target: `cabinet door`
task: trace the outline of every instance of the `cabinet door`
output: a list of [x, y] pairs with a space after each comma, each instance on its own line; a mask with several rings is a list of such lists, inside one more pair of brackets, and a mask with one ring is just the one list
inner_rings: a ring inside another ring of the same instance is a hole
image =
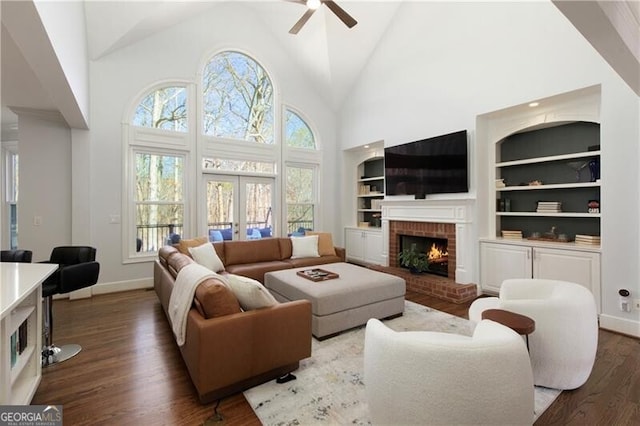
[[582, 285], [589, 289], [594, 295], [600, 313], [600, 257], [599, 253], [586, 252], [570, 250], [543, 248], [534, 248], [533, 278], [550, 279], [567, 281], [577, 283]]
[[383, 264], [382, 254], [383, 248], [382, 246], [383, 242], [382, 233], [378, 232], [365, 232], [364, 253], [364, 260], [368, 263], [379, 264]]
[[482, 242], [480, 246], [480, 283], [482, 290], [486, 291], [499, 292], [502, 283], [505, 279], [516, 278], [531, 278], [532, 271], [531, 248], [513, 245], [488, 243]]
[[351, 260], [364, 261], [364, 242], [363, 231], [355, 229], [345, 229], [345, 244], [346, 256], [347, 260]]

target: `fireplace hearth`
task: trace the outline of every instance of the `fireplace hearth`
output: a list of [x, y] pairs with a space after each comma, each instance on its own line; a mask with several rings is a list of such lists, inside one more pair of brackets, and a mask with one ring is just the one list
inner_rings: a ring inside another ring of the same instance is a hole
[[446, 277], [448, 276], [448, 262], [449, 258], [447, 242], [448, 242], [447, 238], [440, 238], [424, 236], [404, 235], [399, 235], [400, 245], [400, 251], [415, 244], [417, 251], [423, 253], [427, 256], [429, 263], [429, 270], [425, 272]]

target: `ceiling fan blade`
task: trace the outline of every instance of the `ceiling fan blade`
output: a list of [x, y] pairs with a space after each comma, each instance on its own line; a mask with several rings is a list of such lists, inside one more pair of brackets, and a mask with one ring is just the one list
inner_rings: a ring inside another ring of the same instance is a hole
[[344, 10], [333, 1], [331, 0], [325, 0], [321, 2], [323, 3], [349, 28], [351, 28], [357, 24], [357, 21]]
[[315, 9], [307, 9], [307, 10], [302, 16], [294, 25], [290, 30], [289, 33], [292, 34], [297, 34], [300, 30], [313, 14], [315, 11]]

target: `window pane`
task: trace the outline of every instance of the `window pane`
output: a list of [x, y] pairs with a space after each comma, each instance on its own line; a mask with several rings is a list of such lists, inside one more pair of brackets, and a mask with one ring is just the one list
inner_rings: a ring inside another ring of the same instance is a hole
[[287, 234], [289, 234], [300, 231], [301, 229], [314, 229], [314, 208], [313, 204], [287, 204]]
[[183, 235], [184, 206], [181, 204], [138, 204], [136, 207], [136, 242], [140, 247], [137, 251], [142, 252], [155, 251], [164, 245], [172, 243], [172, 236], [176, 235]]
[[285, 138], [287, 146], [301, 148], [316, 149], [315, 142], [312, 132], [304, 120], [297, 114], [289, 110], [285, 111]]
[[136, 109], [133, 121], [134, 126], [147, 127], [183, 132], [187, 131], [186, 89], [182, 87], [168, 87], [154, 91], [143, 99]]
[[287, 167], [286, 180], [287, 178], [286, 191], [286, 203], [310, 203], [314, 201], [314, 195], [313, 191], [314, 183], [314, 170], [311, 168]]
[[203, 168], [208, 170], [227, 171], [238, 171], [258, 173], [273, 174], [275, 173], [275, 164], [271, 163], [254, 161], [234, 160], [215, 158], [203, 158]]
[[158, 155], [143, 153], [137, 153], [135, 157], [136, 159], [136, 201], [182, 201], [183, 197], [183, 165], [184, 161], [182, 157]]
[[269, 78], [265, 71], [257, 62], [243, 54], [236, 52], [225, 52], [215, 56], [205, 67], [203, 79], [204, 94], [203, 129], [205, 135], [230, 138], [269, 144], [273, 144], [273, 89]]

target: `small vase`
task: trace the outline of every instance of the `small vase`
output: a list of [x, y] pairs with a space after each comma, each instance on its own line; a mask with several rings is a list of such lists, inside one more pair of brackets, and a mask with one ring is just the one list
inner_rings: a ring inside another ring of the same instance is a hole
[[591, 160], [590, 160], [588, 164], [588, 165], [590, 172], [590, 177], [591, 182], [594, 182], [600, 179], [600, 163], [599, 159], [595, 158]]

